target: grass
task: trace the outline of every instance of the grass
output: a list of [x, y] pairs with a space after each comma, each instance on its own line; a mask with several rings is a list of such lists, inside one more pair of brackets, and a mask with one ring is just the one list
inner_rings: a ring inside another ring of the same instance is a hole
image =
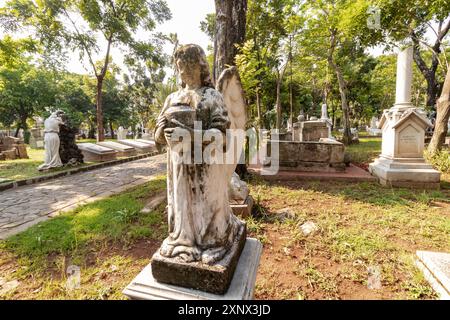
[[[32, 149], [29, 147], [27, 147], [27, 152], [30, 159], [23, 159], [0, 161], [0, 180], [4, 180], [8, 181], [13, 180], [19, 180], [32, 178], [49, 174], [51, 172], [57, 172], [66, 171], [71, 169], [74, 167], [66, 167], [56, 168], [46, 172], [41, 172], [37, 170], [37, 167], [43, 163], [44, 155], [44, 149]], [[79, 166], [85, 166], [92, 163], [84, 163]]]
[[[267, 239], [257, 282], [256, 299], [297, 299], [298, 295], [307, 299], [428, 299], [437, 297], [414, 264], [415, 250], [450, 251], [450, 190], [430, 191], [385, 188], [375, 183], [344, 183], [296, 182], [270, 183], [255, 179], [250, 182], [251, 194], [259, 200], [258, 206], [264, 214], [251, 218], [251, 236]], [[382, 289], [374, 290], [367, 289], [368, 267], [379, 267], [381, 271]], [[298, 227], [308, 220], [317, 224], [320, 231], [312, 236], [304, 236]], [[295, 217], [281, 220], [276, 217], [281, 210], [291, 209]]]
[[358, 144], [353, 144], [347, 147], [346, 148], [346, 153], [350, 155], [351, 161], [356, 163], [363, 164], [361, 163], [367, 164], [376, 158], [381, 152], [381, 137], [374, 137], [372, 138], [360, 138]]
[[[255, 298], [260, 299], [433, 299], [438, 298], [414, 263], [416, 250], [450, 252], [450, 176], [443, 174], [441, 191], [429, 191], [382, 187], [376, 183], [321, 182], [307, 181], [285, 182], [266, 182], [257, 176], [249, 180], [250, 191], [255, 200], [254, 215], [246, 219], [249, 236], [259, 238], [264, 247], [256, 283]], [[0, 298], [13, 299], [123, 299], [122, 290], [150, 260], [152, 254], [167, 234], [167, 227], [163, 204], [146, 214], [140, 211], [152, 196], [165, 190], [165, 177], [159, 177], [149, 183], [115, 196], [82, 206], [71, 212], [46, 221], [0, 243], [0, 274], [6, 281], [17, 280], [21, 283], [16, 289], [4, 294]], [[364, 138], [359, 145], [351, 146], [348, 151], [358, 156], [362, 164], [379, 154], [379, 138]], [[81, 282], [79, 289], [68, 289], [66, 269], [72, 265], [80, 266]], [[305, 237], [299, 227], [310, 220], [319, 227], [314, 234]], [[368, 289], [372, 269], [379, 270], [380, 289]]]
[[[140, 213], [148, 196], [165, 189], [165, 177], [159, 177], [144, 185], [134, 188], [122, 194], [79, 207], [73, 211], [61, 215], [32, 227], [27, 230], [0, 243], [0, 274], [7, 274], [9, 279], [15, 278], [25, 285], [20, 291], [8, 293], [4, 298], [49, 299], [72, 298], [83, 299], [122, 298], [120, 291], [139, 271], [149, 261], [150, 253], [145, 248], [151, 249], [163, 239], [167, 230], [164, 214], [164, 203], [148, 213]], [[66, 270], [69, 265], [75, 265], [81, 268], [82, 289], [77, 291], [66, 290]], [[133, 246], [141, 242], [139, 250], [134, 252]], [[138, 254], [142, 246], [146, 252], [143, 256]], [[101, 292], [105, 288], [112, 288], [107, 292]]]
[[[29, 147], [27, 147], [27, 152], [30, 159], [23, 159], [0, 161], [0, 183], [5, 182], [26, 179], [32, 178], [45, 175], [56, 172], [66, 171], [75, 168], [73, 167], [67, 167], [55, 168], [45, 172], [41, 172], [37, 170], [37, 167], [43, 163], [44, 155], [44, 149], [32, 149]], [[84, 139], [80, 140], [77, 140], [77, 143], [84, 143], [88, 142], [92, 143], [96, 143], [96, 139]], [[79, 167], [86, 166], [94, 163], [92, 162], [86, 162], [86, 163], [79, 165]], [[116, 141], [111, 139], [106, 139], [106, 141]]]

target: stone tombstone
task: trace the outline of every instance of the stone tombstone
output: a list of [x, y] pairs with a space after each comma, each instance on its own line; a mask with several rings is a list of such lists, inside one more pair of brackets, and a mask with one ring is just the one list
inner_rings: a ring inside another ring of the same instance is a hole
[[432, 166], [426, 163], [423, 157], [425, 134], [428, 127], [432, 126], [424, 110], [414, 107], [411, 103], [411, 93], [413, 50], [411, 46], [399, 53], [397, 64], [396, 95], [396, 103], [390, 110], [384, 110], [379, 125], [382, 130], [382, 153], [374, 162], [369, 165], [369, 171], [374, 175], [378, 177], [380, 182], [387, 185], [405, 187], [435, 188], [439, 188], [440, 172], [432, 168]]
[[[228, 141], [227, 132], [232, 134], [235, 129], [245, 130], [246, 118], [246, 105], [237, 69], [233, 67], [224, 70], [217, 82], [217, 90], [212, 85], [206, 56], [202, 48], [192, 44], [182, 46], [175, 51], [174, 60], [182, 81], [181, 88], [167, 97], [156, 124], [155, 141], [158, 145], [166, 145], [168, 158], [167, 173], [169, 235], [153, 256], [151, 262], [151, 278], [157, 282], [147, 281], [145, 296], [150, 300], [162, 293], [161, 285], [169, 284], [171, 292], [164, 295], [163, 299], [174, 299], [181, 293], [188, 293], [201, 299], [213, 296], [218, 299], [232, 293], [241, 292], [234, 299], [249, 298], [247, 293], [253, 291], [255, 271], [259, 262], [260, 242], [246, 240], [246, 224], [233, 214], [229, 201], [229, 185], [235, 169], [239, 153], [233, 159], [232, 163], [210, 162], [204, 157], [194, 162], [198, 150], [204, 154], [209, 149], [210, 155], [220, 153]], [[124, 291], [128, 296], [142, 298], [145, 292], [135, 293], [143, 288], [138, 276]], [[249, 260], [240, 256], [243, 250], [258, 253]], [[214, 140], [201, 140], [202, 135], [213, 136]]]
[[327, 104], [323, 103], [321, 107], [321, 119], [329, 119], [328, 115]]
[[308, 121], [300, 122], [298, 126], [299, 128], [299, 136], [298, 141], [304, 142], [309, 141], [318, 141], [322, 138], [329, 138], [329, 128], [326, 122], [318, 120], [310, 120]]
[[378, 118], [376, 117], [372, 117], [370, 123], [370, 128], [373, 129], [377, 129], [378, 127]]

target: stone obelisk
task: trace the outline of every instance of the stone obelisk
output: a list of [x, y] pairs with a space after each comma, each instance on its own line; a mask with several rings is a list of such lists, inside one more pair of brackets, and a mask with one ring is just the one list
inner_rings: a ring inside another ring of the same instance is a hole
[[374, 162], [369, 165], [369, 170], [374, 176], [378, 177], [381, 184], [386, 185], [402, 187], [435, 188], [439, 188], [440, 172], [433, 169], [432, 166], [426, 163], [423, 157], [425, 134], [426, 129], [432, 125], [426, 116], [426, 114], [422, 109], [414, 107], [411, 102], [411, 96], [413, 52], [413, 48], [409, 47], [399, 53], [397, 63], [396, 94], [396, 100], [393, 107], [384, 111], [378, 126], [382, 129], [382, 153]]

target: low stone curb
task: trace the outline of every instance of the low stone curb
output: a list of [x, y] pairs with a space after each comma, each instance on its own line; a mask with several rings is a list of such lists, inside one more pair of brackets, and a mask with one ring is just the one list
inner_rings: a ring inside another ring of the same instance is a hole
[[118, 164], [124, 163], [149, 157], [152, 157], [161, 153], [157, 151], [148, 153], [134, 156], [127, 158], [98, 163], [68, 170], [69, 171], [64, 171], [52, 173], [47, 175], [26, 179], [8, 182], [0, 184], [0, 192], [6, 190], [16, 188], [22, 186], [29, 185], [62, 177], [93, 170]]

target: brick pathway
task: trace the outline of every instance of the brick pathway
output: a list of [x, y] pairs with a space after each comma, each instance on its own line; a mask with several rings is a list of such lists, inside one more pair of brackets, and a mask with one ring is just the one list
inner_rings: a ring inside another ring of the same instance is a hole
[[88, 203], [123, 191], [131, 187], [145, 183], [158, 174], [165, 172], [166, 168], [166, 154], [159, 155], [92, 171], [81, 173], [27, 186], [0, 192], [0, 239], [16, 234], [39, 222], [47, 219], [65, 211], [73, 209], [81, 204]]

